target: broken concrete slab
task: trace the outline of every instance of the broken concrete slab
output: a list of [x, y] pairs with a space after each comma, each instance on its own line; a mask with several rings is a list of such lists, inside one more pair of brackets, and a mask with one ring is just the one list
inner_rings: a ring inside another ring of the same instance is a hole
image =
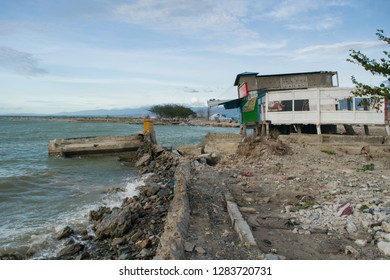
[[49, 156], [54, 156], [69, 157], [87, 155], [118, 154], [131, 151], [136, 152], [143, 142], [143, 137], [140, 135], [128, 135], [126, 136], [108, 136], [94, 137], [72, 138], [65, 139], [61, 138], [50, 141], [48, 145], [48, 152]]

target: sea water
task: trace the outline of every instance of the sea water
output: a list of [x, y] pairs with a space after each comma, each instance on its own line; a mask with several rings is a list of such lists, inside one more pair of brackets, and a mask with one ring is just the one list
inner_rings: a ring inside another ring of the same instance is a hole
[[[113, 136], [135, 134], [143, 130], [142, 125], [131, 125], [123, 123], [104, 123], [57, 121], [30, 119], [0, 118], [0, 255], [9, 254], [16, 254], [27, 255], [34, 259], [43, 259], [55, 257], [63, 242], [55, 239], [65, 226], [70, 226], [75, 229], [89, 228], [89, 222], [88, 215], [90, 211], [104, 205], [110, 207], [119, 206], [124, 197], [135, 195], [139, 186], [143, 183], [144, 178], [137, 175], [137, 170], [113, 156], [64, 158], [48, 157], [47, 145], [49, 141], [58, 138], [67, 138], [109, 135]], [[191, 127], [186, 126], [155, 126], [158, 144], [164, 146], [177, 146], [189, 144], [199, 144], [207, 132], [238, 132], [237, 128]], [[124, 191], [118, 192], [110, 192], [109, 190], [119, 188]]]

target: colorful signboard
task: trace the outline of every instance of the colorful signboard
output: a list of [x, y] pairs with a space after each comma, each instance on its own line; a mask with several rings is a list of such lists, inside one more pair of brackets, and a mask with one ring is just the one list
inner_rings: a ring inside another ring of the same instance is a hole
[[258, 122], [259, 120], [258, 99], [258, 97], [257, 92], [247, 96], [247, 97], [242, 100], [241, 110], [243, 123], [251, 123]]
[[246, 82], [242, 84], [239, 88], [239, 98], [242, 98], [248, 96], [248, 85]]

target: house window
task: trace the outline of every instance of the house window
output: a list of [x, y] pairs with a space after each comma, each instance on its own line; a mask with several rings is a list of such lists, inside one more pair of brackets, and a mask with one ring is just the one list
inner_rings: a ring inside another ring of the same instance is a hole
[[294, 111], [309, 111], [309, 100], [307, 99], [304, 99], [300, 100], [294, 100]]
[[362, 111], [369, 111], [370, 109], [369, 99], [367, 98], [355, 98], [355, 110]]
[[271, 112], [289, 111], [292, 111], [292, 100], [286, 100], [282, 101], [270, 101], [268, 104], [268, 111]]
[[292, 111], [292, 100], [285, 100], [281, 102], [282, 104], [282, 111]]
[[353, 106], [352, 105], [352, 100], [351, 98], [347, 98], [345, 99], [339, 100], [339, 103], [338, 110], [346, 110], [351, 111]]

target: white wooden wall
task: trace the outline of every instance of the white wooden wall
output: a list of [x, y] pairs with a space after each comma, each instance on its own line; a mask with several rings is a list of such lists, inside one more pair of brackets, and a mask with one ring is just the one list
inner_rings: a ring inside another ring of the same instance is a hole
[[[357, 101], [353, 97], [352, 111], [340, 110], [336, 111], [336, 104], [339, 104], [339, 100], [354, 96], [351, 92], [354, 88], [342, 88], [336, 87], [334, 88], [313, 88], [301, 90], [295, 90], [275, 91], [267, 92], [265, 105], [266, 111], [265, 113], [267, 122], [268, 120], [273, 124], [313, 124], [317, 125], [326, 124], [385, 124], [384, 106], [379, 112], [374, 109], [367, 111], [359, 110], [355, 110]], [[303, 99], [309, 99], [309, 111], [286, 111], [270, 112], [268, 106], [270, 101], [275, 101], [292, 100], [292, 104], [296, 100], [300, 100]]]

